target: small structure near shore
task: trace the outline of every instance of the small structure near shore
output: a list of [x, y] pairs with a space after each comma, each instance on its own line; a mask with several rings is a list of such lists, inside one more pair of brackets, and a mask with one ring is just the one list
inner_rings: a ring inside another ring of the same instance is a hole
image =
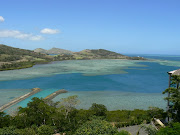
[[63, 93], [67, 93], [68, 91], [64, 89], [60, 89], [62, 90], [59, 90], [51, 94], [44, 98], [44, 100], [50, 100], [54, 98], [58, 95]]
[[39, 88], [33, 88], [32, 91], [26, 94], [15, 99], [4, 105], [0, 107], [0, 112], [1, 112], [7, 109], [13, 105], [14, 105], [20, 102], [20, 101], [24, 100], [29, 97], [39, 92], [40, 91], [42, 90]]

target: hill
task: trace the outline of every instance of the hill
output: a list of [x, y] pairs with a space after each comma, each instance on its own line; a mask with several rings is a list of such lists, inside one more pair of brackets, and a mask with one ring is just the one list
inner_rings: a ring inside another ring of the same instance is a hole
[[57, 48], [53, 48], [49, 50], [47, 50], [40, 48], [38, 48], [33, 51], [36, 52], [48, 54], [72, 54], [73, 52], [68, 50]]
[[71, 54], [67, 55], [66, 54], [62, 54], [54, 57], [60, 60], [78, 60], [93, 59], [124, 59], [139, 60], [145, 60], [144, 58], [140, 57], [131, 57], [127, 56], [111, 51], [103, 49], [95, 49], [89, 50], [91, 49], [87, 49], [79, 52], [75, 52]]
[[45, 54], [40, 53], [36, 53], [36, 52], [24, 49], [21, 49], [8, 46], [1, 44], [0, 45], [0, 70], [6, 70], [17, 69], [31, 67], [36, 64], [41, 63], [45, 63], [53, 60], [53, 57]]

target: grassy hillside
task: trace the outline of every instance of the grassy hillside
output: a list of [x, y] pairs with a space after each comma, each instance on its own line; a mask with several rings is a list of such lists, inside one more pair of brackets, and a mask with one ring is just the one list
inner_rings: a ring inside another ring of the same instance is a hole
[[22, 49], [12, 47], [1, 44], [0, 45], [0, 70], [6, 70], [19, 69], [24, 68], [31, 67], [36, 64], [39, 63], [45, 63], [53, 60], [53, 57], [45, 54], [37, 53], [33, 51]]
[[72, 54], [73, 52], [68, 50], [57, 48], [53, 48], [49, 50], [47, 50], [40, 48], [38, 48], [33, 51], [36, 52], [48, 54]]

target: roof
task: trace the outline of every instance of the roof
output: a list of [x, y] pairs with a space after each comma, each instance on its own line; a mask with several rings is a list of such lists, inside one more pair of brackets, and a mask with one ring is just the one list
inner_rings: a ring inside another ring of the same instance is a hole
[[176, 70], [175, 70], [168, 72], [168, 74], [175, 75], [180, 75], [180, 69]]

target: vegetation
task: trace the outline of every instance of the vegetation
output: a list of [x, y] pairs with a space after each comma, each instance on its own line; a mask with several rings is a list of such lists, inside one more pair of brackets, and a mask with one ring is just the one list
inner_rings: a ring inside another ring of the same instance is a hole
[[180, 76], [174, 75], [173, 77], [172, 75], [171, 81], [172, 79], [171, 87], [167, 89], [163, 92], [163, 94], [168, 93], [169, 93], [170, 97], [166, 97], [165, 100], [169, 101], [171, 105], [168, 112], [169, 117], [171, 117], [172, 118], [174, 122], [180, 122], [180, 89], [179, 85], [180, 81]]
[[73, 52], [68, 50], [57, 48], [53, 48], [49, 50], [47, 50], [40, 48], [38, 48], [33, 51], [36, 52], [48, 54], [57, 54], [55, 55], [60, 54], [72, 54]]
[[[149, 135], [179, 135], [180, 133], [180, 100], [180, 89], [179, 85], [180, 81], [180, 76], [176, 75], [172, 75], [174, 76], [171, 76], [171, 81], [170, 88], [166, 89], [163, 93], [163, 94], [168, 93], [169, 96], [164, 99], [169, 102], [169, 106], [170, 105], [167, 113], [167, 116], [171, 118], [171, 120], [167, 125], [166, 127], [161, 127], [160, 130], [157, 131], [154, 127], [150, 126], [143, 126], [143, 127]], [[153, 111], [149, 112], [152, 114], [157, 117], [157, 116], [163, 118], [165, 116], [166, 116], [164, 112], [163, 114], [163, 111], [156, 108], [153, 108]], [[156, 113], [156, 114], [153, 113], [157, 112]], [[161, 116], [159, 115], [160, 113], [161, 115]]]
[[115, 134], [116, 135], [131, 135], [128, 131], [122, 130], [121, 131]]
[[[59, 102], [55, 103], [34, 97], [31, 102], [29, 102], [25, 108], [20, 107], [16, 115], [12, 116], [6, 114], [2, 112], [0, 114], [0, 135], [5, 133], [6, 131], [14, 134], [22, 135], [27, 132], [32, 134], [50, 134], [58, 132], [59, 133], [65, 133], [68, 135], [77, 134], [81, 134], [85, 129], [88, 133], [86, 134], [92, 134], [101, 132], [104, 134], [111, 135], [116, 134], [118, 135], [117, 128], [137, 124], [141, 124], [144, 120], [150, 121], [151, 117], [149, 114], [149, 111], [141, 110], [136, 110], [130, 111], [126, 110], [108, 111], [104, 105], [100, 104], [92, 104], [88, 111], [82, 109], [78, 110], [74, 107], [79, 103], [77, 96], [72, 96], [63, 99]], [[117, 127], [113, 127], [114, 124]], [[97, 128], [101, 126], [103, 128]]]
[[[166, 113], [161, 109], [154, 107], [150, 107], [149, 110], [139, 110], [137, 109], [132, 111], [128, 110], [124, 110], [108, 111], [104, 105], [100, 104], [93, 103], [91, 107], [87, 110], [82, 109], [78, 110], [74, 107], [79, 103], [77, 96], [72, 96], [63, 99], [59, 102], [53, 103], [54, 102], [36, 98], [36, 97], [32, 99], [32, 102], [29, 102], [25, 108], [20, 107], [17, 113], [13, 116], [7, 115], [3, 112], [0, 112], [0, 135], [45, 135], [43, 134], [50, 135], [56, 133], [65, 133], [68, 135], [76, 134], [74, 135], [94, 135], [98, 134], [117, 135], [131, 135], [126, 131], [118, 132], [117, 128], [133, 125], [138, 125], [144, 123], [149, 123], [153, 117], [160, 118], [158, 119], [163, 119], [166, 117]], [[158, 131], [152, 126], [142, 125], [141, 128], [144, 128], [148, 135], [180, 135], [180, 122], [173, 122]]]
[[106, 134], [109, 135], [113, 135], [117, 133], [118, 132], [116, 128], [114, 128], [111, 124], [106, 121], [102, 120], [91, 120], [93, 121], [88, 121], [81, 126], [81, 127], [76, 130], [75, 135], [102, 135]]
[[15, 48], [0, 44], [0, 71], [7, 70], [19, 69], [31, 67], [36, 64], [45, 63], [49, 62], [53, 60], [53, 58], [54, 57], [39, 53], [38, 53], [28, 50], [23, 49]]
[[164, 128], [161, 128], [157, 133], [157, 135], [180, 135], [180, 123], [176, 122], [178, 123], [172, 123], [168, 126]]

